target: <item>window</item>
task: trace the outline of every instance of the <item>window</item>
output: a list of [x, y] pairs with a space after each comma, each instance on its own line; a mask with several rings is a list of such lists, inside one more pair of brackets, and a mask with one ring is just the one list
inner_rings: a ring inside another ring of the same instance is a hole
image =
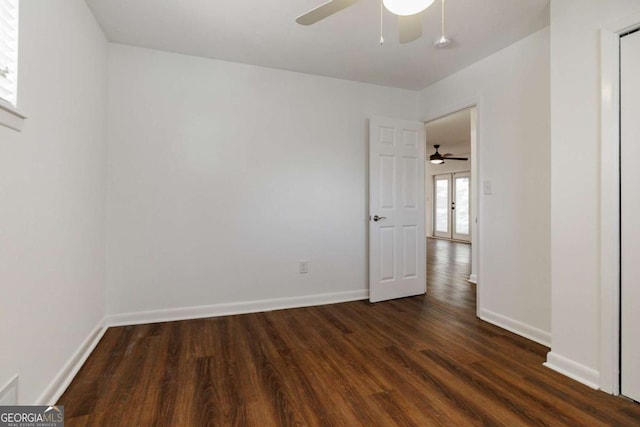
[[5, 102], [15, 107], [17, 103], [17, 73], [18, 39], [18, 0], [0, 0], [0, 99]]
[[19, 131], [22, 129], [24, 117], [17, 109], [18, 57], [18, 4], [19, 0], [0, 0], [0, 124]]

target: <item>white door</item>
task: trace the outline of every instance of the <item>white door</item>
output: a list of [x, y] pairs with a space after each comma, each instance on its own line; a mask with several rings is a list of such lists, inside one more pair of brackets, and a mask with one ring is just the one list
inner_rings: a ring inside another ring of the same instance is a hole
[[640, 224], [640, 169], [637, 165], [640, 155], [640, 70], [640, 31], [621, 38], [621, 246], [621, 386], [621, 394], [640, 402]]
[[426, 293], [426, 250], [424, 184], [425, 152], [425, 132], [423, 123], [378, 117], [373, 117], [370, 122], [369, 155], [369, 259], [370, 301], [374, 302]]
[[457, 240], [470, 241], [471, 237], [470, 204], [471, 184], [469, 171], [462, 173], [453, 173], [452, 200], [452, 238]]
[[434, 215], [433, 226], [434, 228], [433, 233], [435, 237], [447, 238], [451, 238], [451, 189], [452, 185], [451, 174], [435, 175], [434, 178], [434, 182], [433, 211]]

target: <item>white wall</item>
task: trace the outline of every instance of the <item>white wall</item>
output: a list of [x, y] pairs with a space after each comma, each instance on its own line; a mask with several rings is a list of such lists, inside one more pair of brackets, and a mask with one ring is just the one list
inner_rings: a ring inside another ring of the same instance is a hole
[[597, 385], [599, 381], [600, 269], [600, 219], [599, 215], [600, 173], [600, 28], [612, 21], [622, 18], [640, 10], [640, 3], [636, 0], [553, 0], [551, 4], [551, 107], [552, 123], [551, 131], [552, 183], [551, 215], [552, 291], [552, 353], [548, 359], [551, 364], [586, 382]]
[[83, 0], [21, 0], [20, 5], [19, 92], [18, 105], [28, 117], [21, 133], [0, 125], [0, 386], [19, 373], [19, 403], [30, 404], [45, 396], [55, 377], [104, 316], [104, 239], [105, 186], [104, 150], [106, 90], [107, 42]]
[[[108, 184], [108, 311], [112, 314], [354, 291], [364, 294], [367, 289], [367, 170], [368, 118], [374, 114], [410, 119], [415, 118], [416, 94], [412, 92], [239, 64], [111, 44], [109, 65]], [[309, 259], [309, 275], [298, 275], [298, 260]]]
[[[462, 157], [467, 157], [468, 161], [449, 161], [439, 165], [432, 164], [428, 161], [426, 162], [425, 175], [425, 191], [426, 213], [426, 229], [428, 238], [433, 236], [433, 203], [434, 191], [434, 176], [437, 175], [450, 173], [471, 171], [471, 166], [470, 153], [456, 153], [457, 156]], [[427, 156], [431, 154], [427, 149]], [[427, 147], [431, 146], [427, 142]]]
[[494, 195], [480, 197], [479, 205], [480, 237], [479, 287], [480, 313], [482, 317], [542, 342], [548, 342], [551, 329], [550, 318], [550, 182], [549, 43], [549, 28], [540, 31], [477, 63], [427, 88], [420, 93], [420, 117], [427, 121], [478, 102], [479, 144], [478, 158], [480, 181], [491, 180]]

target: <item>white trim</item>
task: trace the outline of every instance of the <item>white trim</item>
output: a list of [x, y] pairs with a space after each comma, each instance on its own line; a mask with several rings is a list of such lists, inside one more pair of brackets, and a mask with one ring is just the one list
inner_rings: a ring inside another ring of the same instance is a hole
[[64, 392], [74, 378], [96, 346], [106, 331], [105, 319], [102, 319], [94, 329], [90, 333], [80, 346], [69, 359], [62, 369], [40, 396], [37, 400], [35, 404], [42, 405], [48, 405], [55, 404]]
[[619, 52], [619, 35], [640, 26], [640, 11], [627, 16], [602, 28], [600, 37], [601, 53], [600, 69], [601, 73], [601, 115], [600, 222], [600, 309], [599, 387], [604, 391], [616, 395], [620, 394], [619, 367], [619, 357], [620, 349], [619, 334], [620, 296], [619, 292], [620, 276], [620, 260], [619, 245], [620, 241], [619, 204], [619, 149], [620, 145], [619, 132], [620, 103], [619, 90], [620, 57]]
[[479, 318], [487, 322], [509, 331], [550, 348], [551, 337], [550, 333], [537, 328], [506, 316], [482, 308]]
[[[481, 200], [479, 194], [479, 186], [481, 170], [479, 158], [480, 158], [479, 142], [480, 134], [480, 122], [479, 117], [482, 101], [478, 99], [474, 108], [472, 108], [470, 113], [471, 125], [471, 216], [471, 240], [472, 244], [471, 249], [471, 276], [475, 278], [475, 283], [479, 284], [480, 254], [480, 225], [479, 218], [481, 210]], [[476, 311], [477, 316], [481, 305], [482, 297], [478, 297]], [[481, 288], [481, 286], [477, 286], [477, 290]], [[477, 291], [478, 296], [481, 293]]]
[[477, 284], [477, 275], [475, 274], [471, 274], [468, 279], [468, 282], [470, 282], [474, 284]]
[[[99, 342], [109, 327], [152, 323], [251, 313], [293, 308], [305, 307], [368, 299], [369, 295], [367, 288], [362, 290], [331, 293], [244, 302], [219, 304], [128, 313], [107, 316], [99, 322], [45, 390], [36, 401], [36, 404], [47, 405], [56, 403], [79, 371]], [[7, 386], [13, 381], [18, 379], [16, 375]]]
[[106, 323], [109, 327], [163, 322], [252, 313], [284, 309], [305, 307], [369, 299], [369, 289], [362, 290], [341, 292], [303, 296], [230, 303], [224, 303], [211, 305], [164, 309], [116, 314], [107, 316]]
[[16, 373], [5, 385], [0, 388], [0, 402], [5, 402], [6, 396], [10, 393], [14, 395], [10, 398], [9, 405], [17, 405], [19, 396], [19, 377]]
[[598, 371], [578, 363], [572, 360], [553, 352], [549, 352], [547, 355], [547, 362], [543, 363], [544, 366], [562, 374], [594, 389], [598, 390], [600, 381]]
[[617, 72], [619, 57], [619, 36], [606, 30], [601, 30], [601, 110], [600, 185], [601, 189], [600, 200], [600, 311], [600, 356], [601, 388], [610, 393], [619, 394], [619, 384], [617, 372], [619, 371], [619, 316], [618, 301], [620, 301], [619, 291], [620, 271], [619, 236], [620, 230], [619, 213], [619, 77]]
[[26, 118], [26, 116], [20, 112], [14, 107], [1, 100], [0, 101], [0, 125], [3, 125], [17, 131], [21, 131], [23, 127], [23, 123]]

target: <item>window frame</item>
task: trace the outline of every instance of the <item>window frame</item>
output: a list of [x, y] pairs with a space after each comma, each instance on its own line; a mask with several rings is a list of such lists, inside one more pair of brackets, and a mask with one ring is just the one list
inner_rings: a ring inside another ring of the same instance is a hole
[[[15, 36], [3, 39], [9, 41], [9, 45], [13, 45], [13, 40], [15, 37], [15, 50], [10, 48], [10, 52], [5, 52], [5, 56], [10, 58], [9, 64], [0, 64], [0, 68], [10, 67], [15, 69], [9, 71], [15, 73], [16, 82], [14, 90], [11, 93], [13, 100], [8, 100], [0, 97], [0, 124], [18, 131], [22, 131], [23, 121], [26, 117], [18, 108], [18, 68], [19, 54], [18, 50], [20, 29], [19, 26], [19, 0], [2, 0], [14, 4], [16, 9], [15, 16], [16, 23]], [[0, 47], [4, 44], [1, 42]]]

